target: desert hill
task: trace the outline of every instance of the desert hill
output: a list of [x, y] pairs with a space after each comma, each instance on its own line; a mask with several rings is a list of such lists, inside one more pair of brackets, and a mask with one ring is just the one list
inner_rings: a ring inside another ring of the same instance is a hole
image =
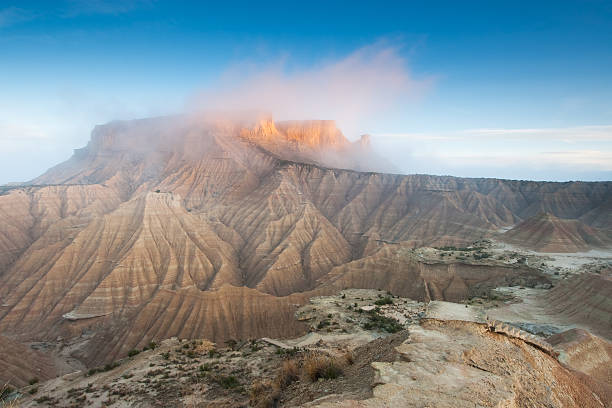
[[294, 310], [312, 295], [333, 293], [345, 287], [383, 288], [420, 299], [458, 300], [501, 283], [542, 281], [541, 274], [530, 267], [491, 262], [478, 263], [426, 261], [408, 253], [412, 247], [466, 245], [545, 211], [559, 218], [579, 219], [587, 226], [610, 232], [610, 218], [602, 215], [612, 196], [612, 183], [549, 183], [394, 174], [361, 171], [377, 158], [368, 151], [367, 138], [351, 144], [331, 121], [277, 122], [266, 119], [250, 122], [171, 117], [112, 123], [94, 128], [90, 143], [66, 161], [25, 185], [4, 188], [0, 197], [0, 333], [21, 341], [46, 341], [83, 336], [87, 343], [77, 353], [86, 364], [97, 364], [123, 356], [132, 348], [172, 336], [209, 338], [214, 341], [265, 335], [284, 336], [297, 335], [306, 329], [292, 318]]
[[502, 235], [507, 242], [538, 251], [545, 252], [575, 252], [586, 251], [593, 248], [602, 248], [609, 247], [612, 243], [610, 234], [577, 220], [562, 219], [545, 212], [529, 218]]

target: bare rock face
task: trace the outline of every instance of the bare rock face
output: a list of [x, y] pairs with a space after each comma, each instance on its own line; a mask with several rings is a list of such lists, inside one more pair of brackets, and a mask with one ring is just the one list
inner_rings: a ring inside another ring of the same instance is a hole
[[556, 351], [560, 353], [559, 360], [572, 369], [595, 382], [599, 390], [598, 394], [602, 395], [606, 395], [608, 400], [612, 401], [612, 343], [581, 329], [572, 329], [552, 336], [547, 340], [554, 345]]
[[93, 333], [90, 347], [80, 351], [82, 359], [91, 364], [119, 357], [135, 346], [174, 335], [206, 337], [218, 342], [235, 337], [296, 335], [306, 329], [293, 320], [293, 309], [312, 295], [331, 293], [345, 287], [383, 288], [419, 299], [459, 300], [495, 285], [542, 278], [531, 269], [489, 264], [426, 262], [406, 254], [413, 247], [432, 245], [462, 245], [496, 235], [497, 231], [546, 211], [558, 218], [579, 219], [585, 225], [608, 225], [603, 210], [612, 196], [612, 183], [545, 183], [378, 173], [346, 170], [367, 168], [370, 155], [366, 138], [352, 145], [330, 121], [280, 122], [265, 120], [252, 123], [172, 117], [113, 123], [95, 128], [90, 143], [71, 158], [26, 185], [4, 188], [0, 196], [0, 332], [24, 341], [43, 340]]
[[423, 407], [427, 406], [446, 407], [472, 407], [476, 406], [505, 407], [541, 406], [560, 407], [605, 407], [608, 401], [603, 401], [594, 391], [595, 385], [576, 376], [569, 370], [562, 367], [556, 359], [518, 340], [487, 332], [482, 326], [474, 323], [454, 321], [430, 321], [420, 326], [410, 326], [410, 338], [396, 348], [401, 355], [401, 361], [371, 363], [377, 373], [372, 398], [360, 401], [347, 400], [310, 406], [331, 408], [348, 407]]
[[549, 213], [541, 213], [524, 221], [504, 234], [504, 239], [508, 242], [541, 252], [575, 252], [586, 251], [593, 248], [602, 248], [609, 247], [612, 242], [612, 238], [603, 231], [585, 224], [578, 220], [561, 219]]
[[0, 383], [3, 385], [8, 384], [19, 387], [26, 385], [31, 381], [43, 381], [54, 377], [58, 374], [51, 358], [44, 354], [32, 349], [27, 346], [12, 340], [4, 336], [0, 336]]
[[421, 301], [430, 301], [439, 300], [458, 301], [471, 297], [487, 293], [490, 289], [501, 286], [520, 285], [534, 285], [549, 281], [546, 277], [538, 274], [529, 268], [506, 265], [494, 262], [487, 264], [472, 264], [468, 262], [425, 262], [416, 255], [406, 243], [399, 245], [385, 245], [372, 255], [335, 267], [321, 280], [322, 285], [329, 285], [340, 289], [349, 288], [378, 288], [392, 292], [397, 295]]
[[549, 313], [564, 316], [567, 321], [588, 327], [589, 331], [612, 342], [612, 325], [610, 319], [612, 312], [612, 270], [607, 270], [600, 274], [586, 273], [564, 281], [549, 292], [542, 301], [546, 305]]

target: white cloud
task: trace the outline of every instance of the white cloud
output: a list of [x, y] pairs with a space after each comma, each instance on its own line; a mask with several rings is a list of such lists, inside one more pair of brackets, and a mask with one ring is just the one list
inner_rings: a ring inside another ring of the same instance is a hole
[[194, 99], [195, 110], [250, 111], [270, 112], [276, 119], [335, 119], [347, 134], [364, 127], [365, 121], [381, 120], [392, 109], [417, 99], [433, 82], [433, 78], [414, 79], [405, 61], [394, 48], [377, 44], [362, 48], [340, 59], [326, 61], [308, 69], [291, 71], [283, 60], [277, 63], [264, 66], [241, 64], [226, 72], [218, 85], [201, 93]]
[[493, 138], [497, 140], [517, 140], [521, 139], [532, 140], [535, 138], [538, 140], [557, 140], [567, 142], [582, 142], [591, 141], [612, 142], [612, 125], [598, 125], [596, 126], [582, 126], [562, 128], [522, 128], [506, 129], [502, 128], [482, 129], [470, 129], [453, 132], [429, 133], [384, 133], [376, 136], [410, 139], [415, 140], [463, 140], [489, 138]]
[[373, 144], [380, 146], [381, 154], [391, 158], [404, 173], [415, 173], [446, 174], [462, 176], [513, 178], [547, 180], [570, 180], [574, 179], [603, 180], [612, 178], [612, 126], [608, 125], [559, 128], [476, 129], [451, 132], [431, 133], [402, 133], [374, 135]]

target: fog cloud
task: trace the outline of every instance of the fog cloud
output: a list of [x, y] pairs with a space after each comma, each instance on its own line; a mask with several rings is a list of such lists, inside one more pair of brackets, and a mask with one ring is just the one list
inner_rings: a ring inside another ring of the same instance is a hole
[[265, 65], [251, 64], [239, 65], [227, 70], [215, 86], [198, 94], [194, 105], [196, 110], [245, 111], [255, 110], [271, 113], [276, 120], [292, 119], [335, 119], [347, 136], [354, 139], [357, 133], [367, 131], [367, 124], [379, 120], [390, 111], [418, 99], [433, 82], [433, 78], [415, 79], [408, 68], [407, 62], [395, 48], [378, 44], [365, 47], [341, 58], [324, 62], [307, 69], [295, 70], [289, 69], [286, 59], [279, 62]]

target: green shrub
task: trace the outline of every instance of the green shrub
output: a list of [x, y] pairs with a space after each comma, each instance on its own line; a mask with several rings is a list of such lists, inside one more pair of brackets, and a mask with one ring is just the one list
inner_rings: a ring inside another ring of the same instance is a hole
[[133, 349], [128, 352], [128, 356], [131, 357], [133, 357], [139, 354], [140, 352], [139, 350]]
[[6, 385], [0, 388], [0, 401], [4, 400], [7, 396], [11, 394], [14, 390], [13, 388], [7, 385]]
[[373, 310], [368, 313], [369, 317], [369, 321], [365, 323], [362, 327], [367, 330], [380, 330], [385, 331], [389, 333], [395, 333], [401, 331], [404, 327], [395, 319], [380, 315], [377, 310]]
[[330, 325], [330, 322], [328, 320], [324, 320], [318, 323], [320, 324], [317, 325], [317, 329], [322, 329]]
[[384, 305], [393, 304], [393, 300], [388, 296], [383, 298], [382, 298], [375, 301], [375, 305], [381, 306]]
[[235, 376], [232, 375], [228, 376], [219, 375], [214, 378], [214, 381], [218, 384], [223, 388], [228, 389], [237, 388], [240, 384], [238, 380]]

